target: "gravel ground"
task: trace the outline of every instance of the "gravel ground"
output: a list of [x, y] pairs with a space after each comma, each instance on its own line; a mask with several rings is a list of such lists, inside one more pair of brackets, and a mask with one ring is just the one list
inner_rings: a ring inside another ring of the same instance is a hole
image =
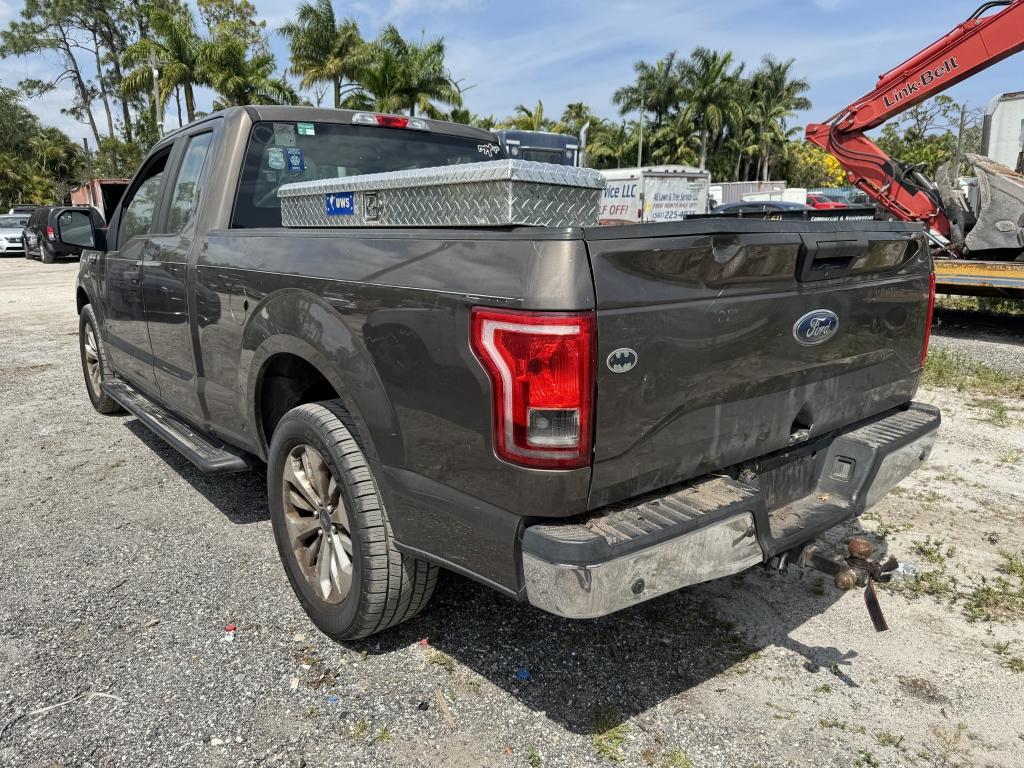
[[961, 354], [985, 364], [992, 368], [1017, 376], [1024, 376], [1024, 315], [1010, 315], [945, 308], [939, 305], [936, 309], [936, 323], [932, 338], [935, 347]]
[[[10, 258], [0, 262], [0, 577], [0, 765], [9, 766], [542, 766], [624, 765], [683, 766], [1021, 766], [1024, 762], [1024, 675], [1011, 672], [1010, 659], [1024, 655], [1022, 623], [967, 622], [958, 598], [882, 593], [892, 631], [873, 634], [859, 594], [840, 594], [819, 578], [759, 571], [676, 593], [602, 620], [570, 623], [522, 606], [458, 576], [446, 575], [424, 614], [385, 636], [349, 645], [334, 644], [315, 631], [296, 604], [277, 559], [260, 474], [206, 479], [129, 416], [104, 417], [91, 410], [82, 384], [73, 296], [75, 264], [51, 265]], [[942, 567], [966, 589], [982, 575], [994, 577], [999, 549], [1024, 549], [1018, 467], [1024, 452], [1024, 402], [1006, 402], [1009, 426], [987, 426], [985, 409], [952, 392], [922, 392], [946, 411], [941, 443], [928, 466], [835, 540], [862, 527], [897, 555], [942, 540]], [[229, 622], [239, 627], [231, 643], [223, 630]]]

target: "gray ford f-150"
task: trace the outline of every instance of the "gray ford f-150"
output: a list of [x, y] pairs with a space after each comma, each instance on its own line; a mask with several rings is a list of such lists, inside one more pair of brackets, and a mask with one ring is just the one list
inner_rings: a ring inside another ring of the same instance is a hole
[[397, 624], [424, 608], [442, 566], [563, 617], [598, 617], [676, 589], [790, 557], [826, 530], [863, 512], [929, 456], [940, 418], [936, 409], [913, 402], [926, 352], [934, 285], [922, 228], [893, 222], [800, 222], [712, 219], [617, 227], [283, 227], [278, 187], [290, 181], [473, 163], [504, 156], [494, 134], [455, 124], [312, 108], [246, 107], [215, 113], [161, 140], [150, 153], [105, 229], [89, 228], [77, 288], [82, 361], [89, 398], [99, 412], [129, 411], [206, 472], [245, 471], [255, 461], [266, 462], [270, 513], [282, 562], [296, 594], [315, 624], [334, 638], [362, 637]]

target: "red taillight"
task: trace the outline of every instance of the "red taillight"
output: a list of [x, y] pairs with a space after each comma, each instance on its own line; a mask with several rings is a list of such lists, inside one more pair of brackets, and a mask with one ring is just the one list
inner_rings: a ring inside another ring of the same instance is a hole
[[46, 235], [47, 239], [51, 240], [55, 240], [55, 229], [51, 226], [46, 226]]
[[924, 368], [927, 358], [930, 338], [934, 315], [934, 310], [936, 295], [936, 276], [934, 270], [930, 275], [929, 296], [926, 317], [926, 324], [923, 345], [921, 355], [921, 367]]
[[537, 468], [566, 469], [589, 466], [591, 462], [592, 413], [594, 398], [594, 318], [592, 313], [572, 313], [505, 311], [477, 308], [471, 312], [471, 346], [489, 375], [492, 390], [495, 451], [499, 458], [520, 465]]

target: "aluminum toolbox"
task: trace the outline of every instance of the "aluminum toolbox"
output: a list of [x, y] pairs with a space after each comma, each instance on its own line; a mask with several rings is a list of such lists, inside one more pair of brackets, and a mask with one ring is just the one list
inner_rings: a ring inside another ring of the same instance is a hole
[[605, 178], [595, 170], [516, 160], [499, 160], [483, 162], [300, 182], [279, 187], [283, 225], [287, 227], [404, 227], [504, 226], [523, 225], [560, 227], [596, 225]]

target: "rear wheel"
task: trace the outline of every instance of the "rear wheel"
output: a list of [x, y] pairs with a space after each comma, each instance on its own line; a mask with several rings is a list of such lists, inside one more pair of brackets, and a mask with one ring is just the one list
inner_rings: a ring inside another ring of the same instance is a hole
[[42, 263], [51, 264], [55, 262], [56, 254], [52, 249], [48, 248], [45, 242], [42, 242], [40, 246], [40, 256]]
[[299, 406], [285, 414], [275, 428], [268, 458], [268, 489], [271, 517], [279, 553], [294, 592], [315, 626], [337, 641], [362, 638], [384, 630], [414, 616], [428, 603], [436, 584], [438, 567], [400, 553], [395, 547], [390, 522], [374, 478], [356, 436], [352, 418], [336, 400]]
[[87, 304], [82, 309], [80, 316], [80, 350], [87, 391], [93, 407], [100, 413], [109, 414], [122, 410], [119, 404], [102, 391], [102, 382], [113, 378], [107, 359], [105, 347], [99, 332], [97, 318], [91, 306]]

